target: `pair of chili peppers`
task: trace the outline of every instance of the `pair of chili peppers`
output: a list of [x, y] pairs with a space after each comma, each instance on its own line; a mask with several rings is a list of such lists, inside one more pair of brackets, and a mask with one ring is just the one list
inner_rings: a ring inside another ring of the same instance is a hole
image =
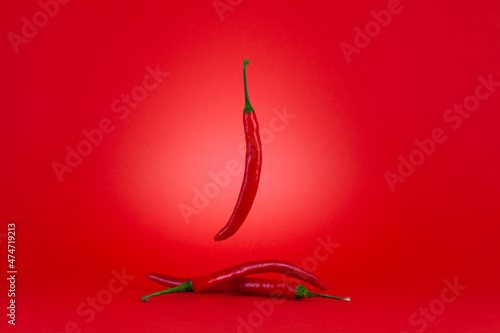
[[251, 274], [272, 272], [279, 273], [298, 279], [311, 284], [320, 289], [326, 290], [324, 283], [316, 276], [292, 264], [281, 261], [272, 261], [267, 260], [263, 261], [250, 262], [232, 267], [223, 270], [209, 275], [188, 280], [180, 278], [154, 273], [149, 273], [145, 276], [153, 281], [170, 288], [143, 297], [140, 299], [146, 302], [148, 298], [164, 294], [184, 292], [229, 292], [274, 297], [285, 297], [291, 299], [299, 299], [311, 297], [322, 297], [346, 301], [350, 301], [350, 299], [312, 293], [304, 286], [295, 282], [287, 281], [278, 281], [265, 279], [247, 278], [246, 276]]
[[254, 110], [249, 102], [246, 78], [246, 67], [250, 62], [246, 58], [243, 63], [244, 90], [245, 92], [245, 104], [243, 112], [243, 118], [246, 146], [245, 169], [244, 176], [239, 195], [233, 212], [229, 220], [225, 226], [214, 238], [217, 242], [228, 238], [238, 231], [245, 220], [253, 204], [257, 191], [260, 178], [262, 162], [262, 146], [259, 133], [259, 125]]

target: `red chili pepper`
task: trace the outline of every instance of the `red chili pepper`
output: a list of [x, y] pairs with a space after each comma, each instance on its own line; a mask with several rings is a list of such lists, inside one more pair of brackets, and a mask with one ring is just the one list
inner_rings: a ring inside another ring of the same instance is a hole
[[248, 96], [246, 78], [246, 65], [250, 63], [246, 58], [243, 63], [244, 88], [245, 94], [245, 105], [243, 113], [243, 121], [245, 134], [246, 146], [245, 171], [243, 180], [239, 195], [235, 207], [231, 216], [225, 227], [214, 237], [217, 242], [228, 238], [234, 234], [241, 226], [245, 220], [251, 208], [257, 192], [261, 172], [262, 160], [262, 146], [259, 133], [259, 127], [254, 110], [250, 104]]
[[[207, 276], [195, 278], [189, 280], [178, 286], [178, 290], [198, 292], [202, 292], [217, 284], [237, 279], [248, 275], [262, 273], [280, 273], [309, 283], [320, 289], [327, 290], [326, 285], [317, 277], [313, 274], [299, 267], [289, 263], [281, 261], [262, 260], [262, 261], [249, 262], [231, 267], [225, 269], [211, 274]], [[146, 298], [150, 296], [145, 296]]]
[[326, 285], [317, 277], [313, 274], [299, 267], [289, 263], [281, 261], [262, 260], [258, 261], [248, 262], [225, 269], [211, 274], [207, 276], [191, 279], [192, 287], [194, 292], [200, 292], [206, 290], [213, 285], [249, 275], [261, 273], [280, 273], [300, 280], [311, 284], [322, 290], [327, 290]]
[[[246, 278], [244, 277], [214, 285], [204, 292], [227, 292], [280, 298], [285, 297], [289, 299], [299, 299], [313, 297], [322, 297], [339, 300], [350, 301], [350, 297], [344, 298], [327, 295], [312, 293], [304, 286], [295, 282], [289, 281], [288, 282], [265, 279], [253, 278]], [[179, 287], [185, 279], [154, 273], [147, 273], [146, 277], [153, 281], [170, 288], [141, 298], [144, 302], [150, 297], [171, 293], [189, 291]]]

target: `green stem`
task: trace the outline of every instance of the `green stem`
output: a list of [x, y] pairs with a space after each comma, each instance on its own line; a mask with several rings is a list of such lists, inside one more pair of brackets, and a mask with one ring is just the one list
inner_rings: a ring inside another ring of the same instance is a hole
[[311, 292], [302, 285], [300, 285], [296, 287], [295, 296], [299, 299], [313, 297], [321, 297], [339, 300], [346, 301], [350, 301], [349, 297], [344, 298], [327, 295], [313, 293]]
[[193, 292], [193, 287], [191, 281], [188, 281], [178, 286], [167, 289], [147, 295], [142, 297], [141, 300], [145, 302], [147, 302], [148, 298], [165, 294], [173, 293], [188, 292]]
[[245, 98], [245, 102], [244, 113], [248, 113], [255, 112], [250, 104], [247, 90], [246, 71], [246, 66], [250, 63], [248, 59], [245, 59], [243, 63], [243, 70], [244, 84]]

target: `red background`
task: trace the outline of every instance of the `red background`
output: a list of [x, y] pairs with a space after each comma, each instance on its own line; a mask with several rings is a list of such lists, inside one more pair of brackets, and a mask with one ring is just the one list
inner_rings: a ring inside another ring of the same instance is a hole
[[[459, 2], [401, 1], [400, 12], [347, 62], [340, 43], [354, 44], [355, 30], [374, 20], [370, 12], [387, 9], [388, 1], [312, 2], [233, 1], [221, 20], [211, 1], [109, 1], [105, 3], [70, 1], [15, 52], [7, 33], [21, 34], [24, 16], [30, 21], [42, 7], [33, 0], [5, 4], [1, 16], [2, 78], [1, 167], [2, 271], [7, 271], [6, 233], [8, 221], [17, 221], [16, 260], [16, 327], [11, 326], [2, 312], [2, 329], [18, 332], [183, 331], [238, 332], [238, 316], [250, 323], [246, 331], [262, 332], [303, 331], [376, 332], [496, 332], [500, 331], [499, 304], [499, 152], [500, 88], [493, 92], [455, 131], [443, 118], [445, 111], [474, 93], [480, 76], [500, 81], [499, 60], [500, 4], [496, 1]], [[308, 267], [329, 285], [328, 294], [352, 297], [351, 303], [317, 299], [285, 302], [266, 312], [253, 303], [270, 304], [266, 298], [197, 294], [167, 295], [142, 304], [140, 297], [160, 288], [143, 277], [151, 271], [180, 276], [202, 275], [243, 261], [276, 258]], [[242, 116], [244, 101], [241, 62], [247, 57], [251, 63], [247, 70], [250, 99], [262, 128], [269, 128], [278, 110], [295, 116], [266, 139], [260, 188], [251, 213], [238, 233], [224, 242], [213, 242], [213, 236], [225, 225], [235, 203], [241, 180], [241, 171], [186, 223], [178, 205], [193, 205], [194, 189], [202, 189], [213, 180], [208, 173], [224, 171], [229, 160], [244, 164], [238, 145], [243, 141]], [[60, 182], [51, 166], [54, 161], [64, 163], [67, 145], [74, 148], [85, 138], [81, 131], [95, 129], [104, 118], [110, 118], [115, 129]], [[406, 158], [417, 148], [413, 140], [428, 139], [435, 128], [443, 128], [448, 138], [392, 192], [383, 174], [387, 171], [397, 173], [400, 154]], [[170, 73], [123, 121], [111, 108], [112, 102], [142, 83], [149, 66]], [[114, 273], [123, 269], [132, 280], [91, 318], [76, 312], [80, 304], [106, 292]], [[468, 287], [442, 310], [439, 300], [448, 280]], [[410, 320], [413, 313], [430, 306], [440, 314], [417, 324]], [[320, 238], [337, 244], [332, 254], [315, 257]], [[2, 281], [1, 310], [6, 313], [8, 285]]]

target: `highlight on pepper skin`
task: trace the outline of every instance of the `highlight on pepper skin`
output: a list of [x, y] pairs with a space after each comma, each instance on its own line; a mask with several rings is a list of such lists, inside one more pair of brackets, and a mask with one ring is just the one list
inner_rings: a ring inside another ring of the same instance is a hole
[[281, 281], [251, 278], [247, 278], [248, 275], [263, 273], [279, 273], [308, 283], [320, 289], [327, 290], [326, 285], [315, 275], [299, 267], [289, 263], [281, 261], [262, 260], [258, 261], [248, 262], [227, 268], [203, 277], [193, 278], [188, 280], [176, 277], [153, 273], [147, 273], [146, 276], [151, 280], [169, 288], [142, 297], [141, 300], [145, 302], [151, 297], [159, 296], [165, 294], [187, 292], [228, 292], [272, 297], [277, 296], [292, 299], [298, 299], [314, 297], [322, 297], [339, 300], [350, 301], [349, 297], [345, 298], [313, 293], [308, 290], [304, 285], [291, 281]]
[[245, 138], [247, 150], [245, 160], [245, 171], [239, 195], [233, 212], [229, 220], [225, 226], [218, 234], [214, 236], [214, 241], [220, 241], [228, 238], [235, 234], [244, 222], [253, 204], [258, 188], [261, 173], [262, 161], [262, 145], [259, 132], [259, 125], [254, 110], [249, 101], [246, 78], [246, 67], [250, 62], [246, 58], [243, 63], [243, 72], [245, 99], [245, 104], [243, 114], [243, 122], [245, 134]]
[[282, 261], [262, 260], [260, 261], [253, 261], [230, 267], [206, 276], [194, 278], [186, 281], [180, 285], [170, 289], [154, 293], [143, 297], [143, 301], [150, 297], [156, 296], [168, 293], [183, 292], [203, 292], [218, 284], [230, 281], [253, 274], [264, 273], [279, 273], [308, 283], [320, 289], [325, 290], [327, 289], [326, 285], [315, 275], [295, 265]]

